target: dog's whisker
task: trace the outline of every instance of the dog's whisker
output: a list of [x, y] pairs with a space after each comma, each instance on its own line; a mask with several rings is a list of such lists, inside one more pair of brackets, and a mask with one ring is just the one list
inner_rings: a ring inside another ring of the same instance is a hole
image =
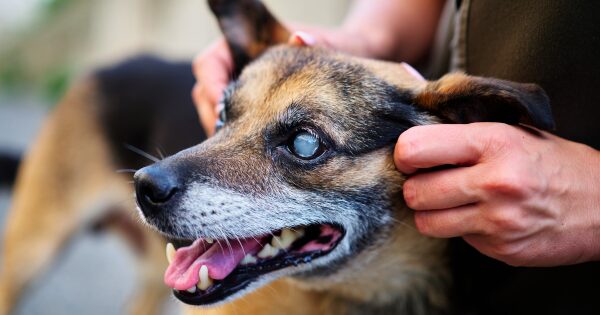
[[224, 249], [222, 245], [221, 244], [219, 239], [216, 239], [215, 241], [220, 248], [222, 253], [224, 254]]
[[154, 162], [158, 162], [161, 160], [156, 157], [134, 146], [129, 144], [125, 144], [125, 147], [131, 151]]
[[232, 255], [233, 257], [233, 249], [227, 237], [226, 233], [220, 228], [218, 228], [218, 229], [223, 237], [229, 249], [231, 257]]
[[401, 220], [395, 220], [395, 222], [409, 228], [413, 230], [418, 230], [413, 226], [412, 226], [409, 224]]
[[257, 239], [256, 238], [256, 237], [252, 235], [251, 238], [257, 242], [259, 245], [260, 243], [261, 242]]
[[155, 149], [157, 153], [160, 158], [160, 160], [164, 160], [166, 156], [165, 155], [159, 147], [156, 147]]
[[135, 198], [129, 197], [126, 198], [115, 202], [114, 201], [114, 205], [121, 205], [126, 202], [130, 202], [135, 200]]
[[137, 172], [137, 169], [120, 169], [116, 170], [116, 173], [133, 173]]
[[246, 255], [244, 248], [240, 239], [237, 235], [236, 238], [244, 255], [245, 257]]

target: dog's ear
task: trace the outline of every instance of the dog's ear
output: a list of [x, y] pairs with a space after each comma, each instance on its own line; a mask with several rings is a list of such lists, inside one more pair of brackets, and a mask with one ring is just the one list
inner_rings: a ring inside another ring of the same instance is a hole
[[250, 61], [257, 57], [270, 46], [287, 42], [290, 36], [290, 32], [278, 21], [260, 1], [256, 0], [208, 0], [209, 6], [217, 18], [222, 32], [225, 37], [232, 54], [235, 66], [234, 75], [238, 75], [242, 68]]
[[470, 76], [460, 73], [448, 74], [437, 81], [430, 82], [417, 92], [413, 99], [414, 104], [431, 112], [441, 118], [453, 123], [466, 123], [483, 121], [502, 122], [510, 124], [517, 124], [521, 123], [545, 130], [554, 130], [554, 123], [547, 94], [536, 84], [524, 84], [495, 79]]

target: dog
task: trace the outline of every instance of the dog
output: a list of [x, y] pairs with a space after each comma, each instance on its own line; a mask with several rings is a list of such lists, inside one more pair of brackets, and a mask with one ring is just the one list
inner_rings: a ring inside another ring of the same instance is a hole
[[38, 137], [20, 164], [3, 240], [3, 252], [0, 271], [0, 314], [9, 314], [21, 298], [25, 298], [24, 289], [47, 270], [74, 236], [87, 231], [115, 231], [129, 244], [138, 259], [138, 280], [136, 296], [131, 298], [130, 314], [158, 314], [162, 303], [169, 293], [162, 282], [161, 274], [166, 266], [163, 252], [165, 244], [163, 238], [143, 227], [131, 210], [135, 208], [130, 173], [152, 162], [155, 158], [144, 152], [172, 154], [204, 140], [206, 136], [199, 124], [189, 92], [194, 84], [190, 63], [171, 63], [145, 54], [111, 67], [100, 69], [83, 78], [70, 89], [44, 124]]
[[[203, 138], [195, 116], [188, 109], [174, 105], [181, 95], [189, 95], [191, 76], [185, 84], [168, 75], [172, 67], [155, 66], [162, 75], [127, 77], [120, 66], [114, 76], [98, 74], [74, 87], [54, 114], [20, 171], [14, 205], [5, 239], [5, 261], [0, 285], [3, 303], [14, 300], [22, 286], [52, 258], [74, 228], [90, 222], [118, 228], [143, 256], [146, 292], [140, 292], [138, 313], [154, 311], [167, 286], [160, 284], [165, 266], [164, 247], [170, 261], [164, 280], [179, 300], [202, 308], [189, 308], [191, 314], [494, 314], [564, 313], [593, 314], [599, 309], [594, 295], [599, 271], [594, 264], [548, 269], [514, 268], [482, 256], [459, 239], [445, 240], [424, 237], [415, 230], [411, 214], [402, 199], [403, 175], [395, 169], [392, 159], [393, 146], [399, 134], [415, 125], [485, 121], [527, 125], [546, 130], [554, 128], [548, 99], [538, 86], [453, 73], [433, 82], [421, 80], [406, 65], [351, 57], [322, 48], [285, 45], [290, 34], [258, 0], [209, 0], [232, 53], [237, 70], [221, 104], [220, 129], [215, 136], [197, 145]], [[149, 152], [157, 144], [181, 151], [134, 173], [136, 199], [143, 221], [170, 241], [168, 246], [162, 238], [132, 223], [126, 204], [114, 209], [114, 201], [129, 195], [132, 189], [115, 169], [137, 169], [146, 163], [138, 157], [121, 153], [123, 141]], [[127, 99], [132, 89], [148, 80], [154, 82], [138, 91], [176, 92], [143, 101]], [[17, 268], [22, 261], [34, 261], [29, 271]], [[87, 206], [99, 200], [106, 206], [96, 211]], [[135, 74], [144, 74], [148, 67], [136, 68]], [[56, 202], [55, 194], [67, 196]]]

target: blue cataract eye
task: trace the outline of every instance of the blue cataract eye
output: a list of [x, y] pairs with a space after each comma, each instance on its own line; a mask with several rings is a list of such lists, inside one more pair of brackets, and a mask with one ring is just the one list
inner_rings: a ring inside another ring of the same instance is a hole
[[319, 139], [315, 136], [307, 132], [299, 132], [295, 137], [293, 141], [293, 149], [295, 154], [302, 158], [309, 158], [314, 156], [318, 150], [320, 145]]

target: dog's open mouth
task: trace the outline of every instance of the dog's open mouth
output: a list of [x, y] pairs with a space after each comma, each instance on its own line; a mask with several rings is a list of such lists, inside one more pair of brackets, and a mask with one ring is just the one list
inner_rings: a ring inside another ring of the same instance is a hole
[[167, 258], [170, 264], [165, 273], [164, 280], [167, 285], [174, 289], [174, 295], [184, 303], [196, 305], [205, 305], [219, 302], [243, 289], [254, 280], [261, 276], [270, 272], [292, 266], [309, 263], [315, 258], [326, 255], [335, 248], [344, 235], [344, 231], [340, 226], [332, 224], [319, 224], [276, 231], [267, 236], [224, 240], [198, 239], [194, 241], [175, 241], [167, 245]]

